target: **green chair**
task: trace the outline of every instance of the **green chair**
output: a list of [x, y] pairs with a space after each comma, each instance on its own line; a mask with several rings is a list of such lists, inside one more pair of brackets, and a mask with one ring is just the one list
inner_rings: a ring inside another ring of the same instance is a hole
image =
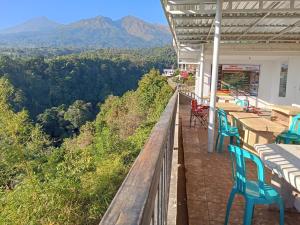
[[[250, 152], [239, 147], [233, 145], [228, 146], [229, 153], [233, 155], [234, 160], [232, 160], [234, 171], [233, 178], [234, 176], [234, 184], [229, 197], [227, 205], [225, 221], [224, 225], [227, 225], [229, 217], [230, 211], [235, 194], [241, 194], [245, 199], [244, 225], [251, 225], [253, 213], [254, 208], [256, 204], [278, 204], [280, 211], [280, 225], [284, 225], [284, 206], [283, 201], [279, 193], [272, 187], [265, 183], [264, 171], [264, 167], [262, 162], [258, 156]], [[257, 180], [248, 180], [246, 174], [246, 166], [245, 159], [248, 159], [255, 163], [257, 167]]]
[[223, 147], [224, 137], [230, 137], [230, 144], [233, 144], [233, 140], [235, 136], [237, 145], [240, 145], [238, 128], [236, 127], [230, 126], [228, 123], [227, 117], [227, 113], [222, 109], [218, 109], [217, 111], [218, 119], [218, 134], [217, 136], [215, 148], [217, 152], [222, 152]]
[[289, 130], [284, 131], [280, 134], [278, 135], [276, 139], [276, 143], [280, 143], [289, 144], [291, 143], [298, 144], [300, 143], [300, 114], [299, 114], [295, 116], [294, 116], [292, 120], [291, 124], [289, 128]]

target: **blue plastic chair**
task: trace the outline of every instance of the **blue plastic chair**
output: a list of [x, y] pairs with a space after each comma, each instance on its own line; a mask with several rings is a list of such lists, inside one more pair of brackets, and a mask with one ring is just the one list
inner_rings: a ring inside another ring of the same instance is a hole
[[[235, 194], [240, 194], [245, 198], [245, 202], [244, 225], [251, 225], [254, 206], [257, 204], [278, 204], [280, 211], [280, 225], [284, 225], [284, 205], [281, 197], [279, 193], [272, 187], [265, 183], [264, 171], [264, 167], [262, 162], [258, 156], [250, 152], [239, 147], [233, 145], [229, 145], [228, 150], [233, 156], [234, 160], [232, 160], [234, 171], [234, 185], [232, 189], [228, 200], [226, 212], [225, 223], [223, 224], [227, 225], [230, 211]], [[255, 163], [257, 167], [257, 180], [248, 180], [246, 174], [246, 168], [245, 159], [249, 159]]]
[[[218, 109], [217, 111], [218, 119], [218, 134], [217, 136], [215, 149], [219, 152], [222, 152], [223, 147], [224, 137], [230, 137], [230, 144], [234, 144], [233, 143], [234, 136], [236, 139], [236, 144], [239, 145], [240, 145], [239, 135], [238, 128], [236, 127], [230, 126], [228, 123], [227, 117], [227, 113], [222, 109]], [[220, 142], [219, 140], [220, 137]]]
[[289, 128], [289, 130], [284, 131], [280, 134], [278, 135], [276, 139], [276, 143], [282, 143], [287, 144], [294, 143], [299, 144], [300, 142], [300, 114], [297, 115], [292, 118], [292, 122]]
[[235, 104], [237, 104], [239, 106], [243, 107], [244, 109], [248, 109], [250, 105], [249, 106], [249, 101], [247, 100], [235, 99]]

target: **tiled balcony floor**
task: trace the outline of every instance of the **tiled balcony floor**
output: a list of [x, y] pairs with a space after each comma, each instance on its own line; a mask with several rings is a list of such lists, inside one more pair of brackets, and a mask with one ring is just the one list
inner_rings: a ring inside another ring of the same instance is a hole
[[[207, 131], [197, 126], [190, 128], [189, 123], [189, 105], [180, 105], [180, 116], [182, 123], [182, 132], [184, 152], [184, 158], [186, 174], [186, 181], [187, 201], [189, 225], [219, 225], [224, 224], [226, 206], [228, 197], [232, 187], [230, 160], [229, 156], [226, 152], [221, 154], [217, 153], [207, 153]], [[279, 224], [279, 212], [268, 209], [268, 206], [261, 205], [257, 205], [254, 212], [253, 225], [274, 225]], [[236, 195], [231, 211], [230, 222], [229, 224], [242, 225], [244, 210], [244, 199], [240, 196]], [[300, 214], [297, 213], [285, 212], [285, 225], [300, 225]], [[256, 177], [256, 170], [253, 164], [248, 163], [247, 167], [249, 172], [248, 177]], [[267, 182], [270, 183], [270, 171], [265, 169]]]

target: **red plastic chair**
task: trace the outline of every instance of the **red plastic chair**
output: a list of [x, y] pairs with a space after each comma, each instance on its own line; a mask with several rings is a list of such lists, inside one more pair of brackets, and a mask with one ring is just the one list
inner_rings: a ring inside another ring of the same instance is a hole
[[194, 120], [194, 127], [196, 124], [196, 119], [198, 119], [199, 120], [201, 125], [205, 128], [207, 128], [207, 124], [208, 112], [209, 106], [200, 104], [197, 103], [197, 100], [193, 99], [192, 98], [191, 104], [190, 121], [190, 128], [193, 120]]

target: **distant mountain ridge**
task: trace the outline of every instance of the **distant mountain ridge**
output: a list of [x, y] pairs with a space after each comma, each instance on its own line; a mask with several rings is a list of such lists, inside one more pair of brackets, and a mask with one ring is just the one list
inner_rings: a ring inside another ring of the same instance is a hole
[[171, 44], [172, 36], [167, 26], [156, 24], [152, 24], [132, 16], [126, 16], [119, 20], [113, 20], [107, 17], [99, 16], [87, 19], [83, 19], [66, 25], [54, 22], [45, 17], [40, 17], [32, 19], [21, 24], [4, 30], [0, 30], [0, 46], [11, 47], [57, 47], [104, 48], [108, 47], [119, 48], [138, 48], [162, 46], [167, 44]]

